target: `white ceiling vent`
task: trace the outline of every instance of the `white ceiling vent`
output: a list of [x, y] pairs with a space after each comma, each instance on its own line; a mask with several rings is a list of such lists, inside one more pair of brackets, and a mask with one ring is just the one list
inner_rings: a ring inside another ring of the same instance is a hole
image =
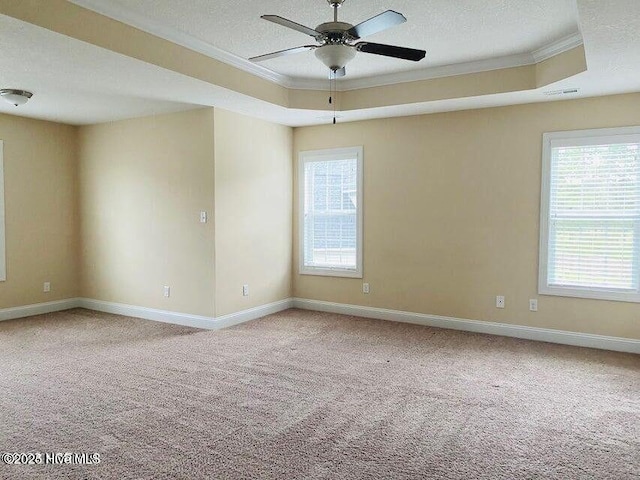
[[568, 89], [557, 90], [551, 91], [545, 91], [543, 95], [550, 96], [564, 95], [577, 94], [580, 90], [576, 88], [570, 88]]

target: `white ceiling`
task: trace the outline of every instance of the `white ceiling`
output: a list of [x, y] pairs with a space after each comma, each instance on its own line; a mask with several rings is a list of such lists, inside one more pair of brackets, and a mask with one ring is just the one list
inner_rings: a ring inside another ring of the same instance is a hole
[[2, 88], [17, 88], [34, 92], [34, 97], [25, 105], [18, 108], [0, 101], [0, 111], [77, 124], [104, 121], [130, 116], [147, 115], [195, 107], [168, 97], [161, 87], [172, 81], [173, 75], [169, 72], [92, 46], [6, 16], [0, 16], [0, 27], [4, 47], [0, 56], [0, 76]]
[[0, 55], [0, 88], [17, 88], [34, 92], [34, 97], [25, 105], [16, 107], [0, 100], [0, 112], [79, 125], [192, 109], [201, 106], [217, 106], [284, 124], [292, 124], [287, 110], [226, 89], [100, 48], [0, 14], [0, 29], [3, 46]]
[[[427, 70], [438, 71], [433, 65], [479, 60], [492, 56], [532, 51], [574, 30], [578, 23], [587, 54], [588, 71], [545, 89], [577, 87], [581, 97], [640, 91], [640, 0], [483, 0], [379, 1], [349, 0], [341, 10], [342, 18], [354, 23], [389, 8], [405, 13], [410, 21], [370, 40], [428, 49]], [[2, 45], [0, 52], [0, 88], [12, 87], [34, 91], [34, 98], [18, 109], [0, 101], [0, 112], [76, 124], [86, 124], [181, 110], [202, 106], [217, 106], [288, 125], [308, 125], [328, 122], [328, 112], [286, 109], [103, 49], [0, 14]], [[139, 10], [132, 23], [144, 21], [157, 26], [163, 21], [162, 32], [176, 36], [180, 27], [205, 42], [213, 42], [212, 47], [247, 56], [305, 43], [306, 36], [258, 19], [264, 13], [279, 14], [311, 26], [327, 19], [331, 12], [324, 0], [299, 0], [281, 4], [272, 0], [223, 2], [205, 0], [76, 0], [75, 4], [90, 2]], [[563, 99], [567, 97], [547, 97], [539, 90], [405, 105], [339, 113], [344, 121]], [[376, 79], [386, 69], [405, 68], [405, 62], [383, 66], [385, 58], [363, 54], [365, 65]], [[360, 64], [354, 61], [348, 74], [355, 76]], [[311, 55], [309, 66], [318, 66], [319, 62]], [[262, 40], [264, 30], [277, 32]], [[411, 29], [420, 31], [422, 40], [410, 33]], [[236, 24], [234, 15], [247, 18]], [[292, 71], [280, 70], [281, 74], [293, 75]], [[246, 31], [254, 31], [249, 42]], [[299, 75], [312, 76], [305, 69]], [[417, 18], [430, 19], [426, 24]]]
[[[427, 58], [419, 63], [361, 53], [348, 66], [348, 78], [359, 78], [393, 72], [414, 70], [532, 52], [578, 31], [576, 0], [466, 0], [462, 1], [442, 0], [417, 1], [413, 0], [347, 0], [339, 10], [339, 19], [355, 25], [390, 8], [408, 17], [408, 22], [366, 38], [371, 41], [427, 50]], [[209, 0], [73, 0], [76, 4], [83, 5], [161, 36], [171, 34], [188, 42], [202, 42], [244, 59], [261, 54], [314, 43], [314, 38], [259, 18], [264, 14], [279, 15], [313, 28], [333, 19], [333, 12], [326, 0], [241, 0], [217, 2]], [[262, 62], [261, 65], [287, 77], [325, 79], [328, 72], [310, 51], [291, 57], [283, 57]]]

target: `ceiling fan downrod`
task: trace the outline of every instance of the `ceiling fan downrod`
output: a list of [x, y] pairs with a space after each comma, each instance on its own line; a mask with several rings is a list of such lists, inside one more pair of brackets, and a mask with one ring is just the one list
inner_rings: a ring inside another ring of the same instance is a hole
[[338, 22], [338, 8], [341, 7], [345, 0], [327, 0], [327, 1], [333, 9], [334, 11], [334, 22]]

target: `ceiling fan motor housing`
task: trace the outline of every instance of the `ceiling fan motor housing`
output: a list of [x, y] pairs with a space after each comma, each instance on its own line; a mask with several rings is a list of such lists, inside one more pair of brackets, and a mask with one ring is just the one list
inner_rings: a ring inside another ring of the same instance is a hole
[[336, 21], [337, 22], [328, 22], [318, 25], [315, 30], [322, 34], [318, 39], [321, 43], [328, 44], [341, 44], [355, 39], [346, 32], [354, 26], [348, 23]]

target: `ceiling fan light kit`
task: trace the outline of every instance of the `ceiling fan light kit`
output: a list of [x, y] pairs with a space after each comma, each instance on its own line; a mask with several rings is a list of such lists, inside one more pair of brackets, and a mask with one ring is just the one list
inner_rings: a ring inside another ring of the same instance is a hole
[[24, 90], [16, 89], [0, 89], [0, 95], [3, 100], [17, 107], [26, 103], [33, 95], [32, 93]]
[[344, 68], [348, 62], [354, 58], [356, 54], [356, 50], [352, 47], [337, 44], [335, 45], [325, 45], [316, 49], [314, 55], [332, 71], [335, 72]]

